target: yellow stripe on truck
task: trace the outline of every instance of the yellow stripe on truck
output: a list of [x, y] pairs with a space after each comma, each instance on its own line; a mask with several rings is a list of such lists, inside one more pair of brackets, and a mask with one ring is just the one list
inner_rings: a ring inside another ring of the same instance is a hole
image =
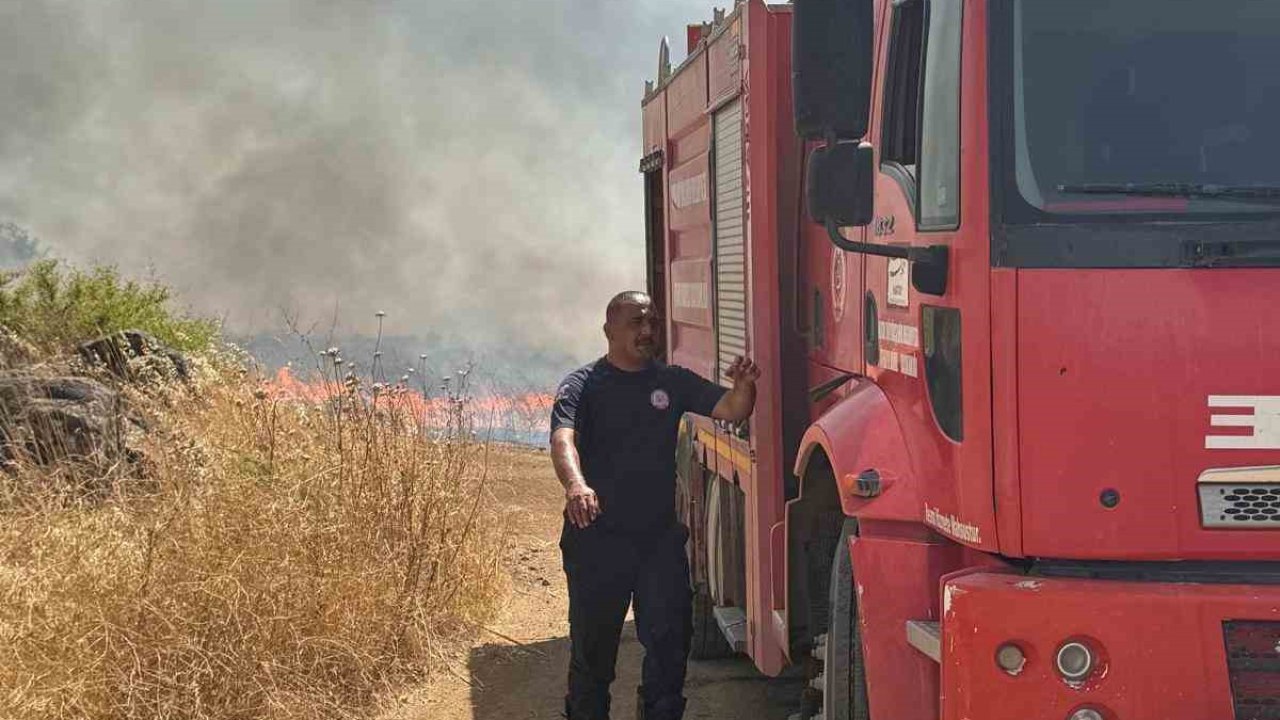
[[718, 436], [714, 433], [699, 427], [696, 436], [699, 442], [730, 462], [741, 475], [749, 475], [753, 470], [749, 453], [743, 451], [735, 447], [736, 443]]

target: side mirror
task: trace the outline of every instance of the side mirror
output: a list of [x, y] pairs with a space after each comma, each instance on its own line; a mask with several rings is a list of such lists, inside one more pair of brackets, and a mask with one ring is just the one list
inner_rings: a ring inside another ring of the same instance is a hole
[[849, 139], [861, 138], [867, 134], [872, 86], [873, 49], [873, 0], [793, 0], [792, 40], [793, 110], [797, 134], [806, 139], [820, 139], [831, 136]]
[[808, 215], [813, 222], [824, 225], [832, 243], [844, 251], [876, 256], [907, 259], [911, 263], [912, 283], [917, 290], [930, 295], [944, 296], [948, 285], [950, 249], [945, 245], [933, 245], [924, 247], [863, 242], [846, 238], [840, 232], [841, 227], [865, 227], [871, 223], [874, 215], [874, 180], [876, 172], [874, 147], [864, 142], [838, 142], [815, 149], [810, 156], [808, 173], [806, 178]]
[[811, 153], [806, 181], [808, 212], [810, 219], [819, 224], [834, 223], [836, 227], [867, 226], [872, 222], [873, 211], [875, 164], [873, 147], [867, 143], [843, 142], [817, 148]]

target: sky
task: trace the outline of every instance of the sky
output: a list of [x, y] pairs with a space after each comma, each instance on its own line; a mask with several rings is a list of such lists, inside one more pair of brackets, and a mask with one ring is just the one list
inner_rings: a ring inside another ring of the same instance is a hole
[[304, 326], [337, 322], [338, 333], [371, 333], [376, 310], [399, 335], [448, 335], [478, 346], [587, 359], [600, 353], [603, 306], [615, 292], [644, 284], [639, 104], [645, 80], [655, 77], [660, 37], [670, 35], [674, 62], [684, 55], [683, 25], [710, 19], [714, 2], [678, 0], [0, 0], [0, 222], [14, 222], [39, 238], [45, 251], [77, 263], [104, 263], [172, 285], [192, 311], [224, 318], [230, 331], [245, 334], [282, 331], [287, 316]]

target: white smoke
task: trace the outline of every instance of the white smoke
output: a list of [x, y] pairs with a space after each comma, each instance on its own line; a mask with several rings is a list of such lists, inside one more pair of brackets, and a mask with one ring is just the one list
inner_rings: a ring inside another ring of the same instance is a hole
[[586, 357], [599, 350], [602, 306], [615, 291], [643, 285], [639, 105], [644, 79], [653, 77], [661, 34], [681, 47], [683, 24], [710, 18], [712, 2], [592, 0], [417, 0], [0, 0], [0, 218], [30, 229], [56, 253], [76, 261], [110, 262], [139, 275], [148, 269], [175, 286], [197, 311], [225, 316], [234, 332], [276, 329], [282, 310], [327, 319], [337, 306], [343, 326], [366, 328], [375, 309], [388, 311], [399, 333], [452, 332], [475, 341]]

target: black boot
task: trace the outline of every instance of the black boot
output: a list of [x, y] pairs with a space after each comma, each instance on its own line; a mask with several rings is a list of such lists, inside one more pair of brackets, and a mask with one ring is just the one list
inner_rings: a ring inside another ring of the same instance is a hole
[[564, 704], [564, 709], [562, 717], [568, 720], [610, 720], [610, 699], [606, 697], [602, 706], [597, 703], [597, 707], [591, 708], [580, 707], [576, 712], [574, 709], [570, 697], [566, 694]]
[[636, 720], [682, 720], [687, 703], [683, 697], [667, 698], [652, 704], [645, 703], [642, 690], [637, 692]]

